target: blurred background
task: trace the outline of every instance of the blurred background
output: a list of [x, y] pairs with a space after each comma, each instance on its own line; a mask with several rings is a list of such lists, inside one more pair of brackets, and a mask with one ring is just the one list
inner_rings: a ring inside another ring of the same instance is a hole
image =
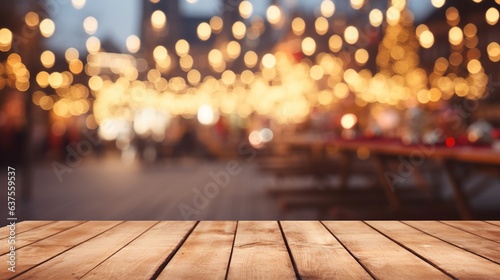
[[[0, 165], [15, 167], [17, 212], [19, 219], [438, 219], [500, 219], [500, 49], [499, 0], [171, 0], [23, 0], [1, 2], [0, 16]], [[7, 171], [1, 173], [2, 183], [7, 181]], [[6, 188], [1, 199], [7, 201]]]

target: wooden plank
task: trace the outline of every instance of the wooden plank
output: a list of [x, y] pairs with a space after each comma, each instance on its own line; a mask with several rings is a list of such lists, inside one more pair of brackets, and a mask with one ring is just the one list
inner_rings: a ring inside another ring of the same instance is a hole
[[485, 221], [488, 223], [498, 226], [500, 226], [500, 221]]
[[234, 221], [202, 221], [197, 226], [174, 256], [161, 273], [157, 279], [206, 279], [207, 277], [211, 279], [224, 279], [229, 261], [237, 223]]
[[[23, 222], [16, 223], [16, 234], [20, 234], [20, 233], [28, 231], [50, 223], [53, 223], [55, 221], [21, 221]], [[3, 226], [5, 227], [0, 228], [0, 238], [4, 238], [9, 236], [10, 232], [10, 230], [8, 226]]]
[[447, 275], [384, 236], [361, 221], [325, 221], [324, 224], [365, 267], [378, 279], [451, 279]]
[[405, 223], [425, 232], [447, 242], [451, 243], [459, 247], [475, 253], [491, 260], [500, 265], [500, 248], [499, 244], [493, 241], [482, 238], [462, 230], [450, 226], [436, 221], [405, 221]]
[[[16, 235], [16, 240], [15, 245], [17, 250], [23, 247], [58, 233], [78, 225], [84, 223], [84, 221], [59, 221], [54, 223], [49, 224], [39, 227], [35, 230], [27, 231]], [[4, 238], [0, 240], [1, 247], [0, 251], [0, 255], [8, 254], [9, 250], [8, 238]]]
[[316, 221], [283, 221], [280, 222], [289, 247], [299, 274], [302, 279], [373, 279], [364, 269], [320, 222]]
[[367, 223], [408, 249], [419, 255], [456, 278], [463, 279], [497, 279], [500, 274], [500, 265], [494, 263], [476, 255], [456, 247], [411, 227], [400, 222], [392, 221], [371, 221]]
[[172, 256], [179, 245], [187, 236], [196, 223], [193, 221], [180, 221], [178, 222], [170, 221], [168, 222], [161, 222], [150, 229], [90, 272], [83, 277], [83, 279], [150, 279], [166, 260]]
[[231, 261], [228, 273], [228, 279], [294, 279], [296, 278], [293, 266], [277, 221], [239, 221]]
[[81, 244], [46, 262], [45, 262], [21, 275], [17, 279], [69, 279], [80, 278], [99, 264], [105, 260], [157, 223], [154, 221], [127, 221]]
[[16, 252], [20, 259], [16, 264], [16, 271], [15, 273], [5, 270], [0, 270], [0, 279], [6, 279], [20, 274], [40, 264], [89, 239], [119, 224], [121, 222], [97, 221], [93, 221], [84, 223], [72, 228], [54, 235], [45, 239], [38, 241], [20, 249]]
[[452, 226], [482, 237], [496, 242], [500, 244], [500, 228], [494, 225], [479, 221], [444, 221], [442, 222]]

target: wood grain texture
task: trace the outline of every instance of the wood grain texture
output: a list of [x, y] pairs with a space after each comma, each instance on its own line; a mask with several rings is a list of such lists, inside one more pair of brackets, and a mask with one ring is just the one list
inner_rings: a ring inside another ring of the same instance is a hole
[[365, 267], [378, 279], [451, 279], [449, 277], [423, 260], [379, 233], [361, 221], [325, 221], [324, 224]]
[[[35, 230], [26, 231], [17, 235], [16, 236], [16, 242], [15, 245], [17, 250], [23, 247], [58, 233], [83, 223], [83, 221], [59, 221], [57, 222], [41, 226]], [[8, 254], [9, 250], [8, 238], [4, 238], [0, 240], [1, 247], [0, 251], [0, 255]]]
[[436, 221], [405, 221], [405, 223], [427, 233], [445, 241], [489, 259], [500, 265], [500, 245], [493, 241], [479, 237], [467, 232]]
[[195, 222], [189, 221], [184, 222], [161, 222], [153, 227], [91, 271], [81, 279], [147, 279], [151, 278], [164, 262], [174, 251], [179, 244], [188, 234], [195, 224]]
[[373, 279], [364, 269], [320, 222], [316, 221], [282, 221], [281, 225], [301, 279]]
[[198, 223], [190, 221], [166, 222], [144, 221], [105, 221], [73, 222], [61, 221], [37, 225], [19, 234], [18, 239], [22, 245], [16, 252], [17, 259], [16, 272], [0, 271], [0, 279], [112, 279], [153, 279], [158, 275], [158, 279], [278, 279], [317, 279], [440, 279], [450, 278], [469, 279], [497, 279], [500, 274], [500, 247], [496, 239], [500, 231], [500, 226], [497, 222], [469, 221], [445, 222], [431, 221], [326, 221], [322, 223], [317, 221], [240, 221], [205, 221]]
[[444, 223], [471, 233], [493, 241], [500, 243], [500, 228], [494, 225], [483, 222], [469, 221], [442, 221]]
[[429, 235], [400, 222], [392, 221], [371, 221], [367, 223], [397, 242], [411, 250], [453, 276], [460, 279], [497, 279], [500, 274], [500, 265], [449, 244]]
[[234, 221], [202, 221], [197, 226], [171, 260], [160, 274], [157, 279], [204, 279], [208, 277], [211, 279], [224, 279], [229, 261], [237, 223]]
[[157, 223], [153, 221], [127, 221], [85, 242], [46, 262], [45, 262], [21, 275], [17, 279], [79, 279], [92, 269], [115, 253]]
[[294, 279], [296, 278], [293, 266], [277, 221], [239, 221], [231, 261], [228, 273], [228, 279]]
[[47, 238], [31, 244], [21, 249], [17, 250], [18, 260], [15, 273], [5, 270], [0, 270], [0, 279], [6, 279], [10, 277], [18, 275], [40, 264], [89, 239], [119, 224], [121, 222], [97, 221], [90, 221], [64, 231]]
[[500, 227], [500, 221], [486, 221], [486, 222]]
[[[23, 222], [16, 223], [16, 234], [21, 234], [19, 233], [25, 232], [29, 230], [34, 229], [47, 224], [53, 223], [55, 221], [21, 221]], [[0, 238], [4, 238], [9, 236], [10, 232], [10, 230], [8, 226], [3, 226], [5, 227], [0, 228]]]

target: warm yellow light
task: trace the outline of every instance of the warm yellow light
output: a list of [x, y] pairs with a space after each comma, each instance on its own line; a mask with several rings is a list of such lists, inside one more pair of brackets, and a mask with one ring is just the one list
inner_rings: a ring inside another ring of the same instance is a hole
[[218, 115], [210, 105], [204, 104], [199, 107], [197, 114], [197, 118], [200, 123], [200, 124], [207, 125], [212, 125], [216, 123], [218, 121], [219, 117]]
[[255, 77], [254, 76], [253, 72], [249, 70], [244, 70], [241, 74], [241, 79], [243, 83], [247, 84], [247, 85], [252, 83], [253, 82]]
[[233, 36], [237, 39], [242, 39], [245, 37], [246, 33], [246, 26], [243, 22], [239, 21], [238, 21], [233, 24], [232, 29]]
[[156, 62], [157, 61], [162, 61], [166, 60], [168, 56], [168, 52], [166, 48], [163, 46], [160, 45], [156, 47], [155, 48], [153, 51], [153, 56]]
[[451, 7], [446, 10], [446, 16], [447, 20], [450, 25], [454, 26], [458, 24], [460, 20], [460, 18], [458, 10], [454, 7]]
[[40, 98], [39, 103], [41, 108], [45, 110], [49, 110], [52, 109], [54, 103], [52, 98], [48, 96], [44, 96]]
[[449, 63], [454, 66], [458, 66], [462, 63], [463, 59], [463, 56], [458, 52], [454, 52], [450, 54], [449, 59]]
[[378, 9], [373, 9], [369, 14], [369, 20], [371, 25], [375, 27], [377, 27], [381, 25], [383, 21], [383, 13]]
[[136, 53], [140, 50], [141, 44], [141, 42], [138, 36], [134, 35], [130, 35], [126, 40], [126, 44], [127, 50], [131, 53]]
[[310, 77], [314, 80], [320, 80], [324, 75], [324, 71], [322, 67], [318, 65], [313, 65], [310, 70]]
[[49, 84], [52, 88], [56, 89], [60, 87], [62, 85], [63, 81], [63, 77], [61, 73], [57, 72], [54, 72], [49, 75]]
[[40, 105], [40, 100], [44, 95], [45, 97], [45, 93], [41, 91], [35, 91], [32, 96], [32, 100], [35, 105]]
[[434, 67], [435, 72], [441, 75], [442, 75], [447, 71], [449, 64], [447, 59], [443, 57], [441, 57], [436, 60]]
[[491, 61], [495, 62], [499, 62], [500, 60], [500, 46], [498, 43], [494, 42], [493, 42], [489, 44], [488, 43], [487, 49], [488, 55]]
[[298, 17], [296, 18], [294, 18], [292, 22], [292, 29], [294, 34], [298, 36], [302, 35], [304, 33], [305, 29], [305, 22], [302, 18]]
[[342, 38], [338, 35], [332, 35], [329, 40], [329, 49], [333, 52], [338, 52], [341, 50], [343, 43]]
[[80, 74], [83, 70], [83, 62], [78, 59], [77, 59], [69, 62], [69, 69], [72, 73], [76, 75], [76, 74]]
[[477, 33], [477, 29], [476, 25], [472, 23], [468, 23], [464, 28], [464, 34], [465, 36], [470, 38], [474, 37]]
[[193, 66], [194, 61], [192, 57], [190, 55], [186, 55], [182, 57], [181, 57], [179, 61], [179, 65], [180, 65], [182, 70], [186, 72], [190, 70]]
[[282, 15], [281, 16], [281, 11], [279, 7], [275, 5], [270, 5], [272, 6], [269, 6], [266, 13], [267, 19], [271, 24], [277, 24], [280, 22]]
[[393, 6], [399, 10], [400, 11], [402, 11], [406, 6], [406, 0], [392, 0], [391, 2], [392, 6]]
[[323, 0], [320, 7], [320, 11], [322, 15], [323, 16], [327, 18], [332, 17], [335, 11], [335, 4], [330, 0]]
[[428, 30], [425, 30], [420, 34], [419, 39], [420, 45], [424, 48], [428, 49], [429, 48], [433, 46], [434, 42], [434, 36], [432, 32]]
[[233, 60], [239, 57], [239, 56], [241, 52], [241, 47], [239, 43], [235, 41], [232, 41], [227, 44], [227, 49], [226, 47], [228, 57]]
[[332, 100], [333, 102], [333, 98], [332, 93], [326, 90], [322, 90], [318, 95], [318, 101], [321, 105], [325, 106], [331, 104]]
[[205, 41], [209, 39], [211, 35], [212, 30], [209, 24], [205, 22], [203, 22], [199, 24], [197, 28], [197, 34], [199, 39], [203, 41]]
[[51, 68], [55, 63], [55, 57], [54, 53], [48, 50], [42, 53], [40, 57], [40, 60], [42, 64], [45, 68]]
[[422, 89], [418, 91], [417, 95], [417, 99], [419, 103], [424, 104], [428, 103], [429, 101], [429, 91], [425, 89]]
[[42, 71], [37, 74], [36, 79], [37, 82], [40, 87], [45, 88], [49, 85], [49, 73], [45, 72], [46, 71]]
[[223, 27], [223, 22], [221, 18], [217, 16], [215, 16], [210, 19], [210, 26], [213, 32], [216, 34], [220, 33]]
[[175, 48], [177, 55], [182, 57], [183, 56], [188, 54], [190, 49], [190, 45], [189, 44], [186, 40], [182, 39], [179, 39], [175, 45]]
[[355, 59], [358, 65], [365, 65], [369, 58], [369, 54], [367, 50], [365, 49], [358, 49], [355, 53]]
[[432, 5], [436, 8], [440, 8], [445, 4], [445, 0], [431, 0]]
[[95, 53], [100, 51], [101, 45], [100, 40], [96, 37], [90, 37], [86, 42], [86, 47], [89, 53]]
[[433, 102], [436, 102], [440, 100], [442, 96], [442, 92], [438, 89], [437, 88], [433, 88], [429, 90], [428, 95], [429, 100]]
[[12, 33], [9, 29], [5, 28], [1, 28], [3, 29], [0, 29], [0, 51], [6, 52], [10, 50], [13, 38], [13, 34]]
[[201, 78], [201, 75], [199, 71], [195, 69], [193, 69], [189, 71], [187, 75], [187, 79], [190, 84], [194, 86], [195, 85], [196, 85], [200, 82]]
[[467, 67], [468, 71], [472, 74], [476, 74], [480, 72], [482, 68], [481, 62], [480, 61], [476, 59], [471, 59], [467, 65]]
[[88, 84], [89, 84], [89, 88], [94, 91], [98, 91], [103, 87], [104, 83], [101, 77], [97, 76], [95, 76], [90, 78]]
[[342, 99], [348, 96], [349, 92], [349, 88], [347, 84], [343, 83], [339, 83], [335, 85], [334, 90], [334, 95], [339, 98]]
[[241, 16], [241, 17], [246, 19], [250, 18], [253, 12], [253, 6], [250, 1], [245, 0], [241, 2], [239, 6], [239, 12]]
[[318, 17], [315, 22], [315, 28], [316, 32], [320, 35], [323, 35], [327, 33], [329, 25], [327, 19], [323, 17]]
[[218, 66], [222, 65], [224, 61], [223, 59], [223, 55], [221, 51], [217, 49], [213, 49], [209, 52], [208, 57], [208, 59], [211, 66], [215, 68], [218, 68]]
[[357, 10], [361, 9], [364, 4], [364, 0], [350, 0], [351, 5], [353, 9]]
[[485, 15], [486, 20], [488, 24], [493, 25], [494, 25], [498, 22], [499, 18], [499, 12], [496, 8], [492, 7], [488, 9]]
[[258, 57], [256, 53], [253, 51], [247, 51], [244, 56], [244, 61], [246, 66], [250, 68], [254, 68], [258, 61]]
[[449, 32], [449, 42], [454, 45], [459, 45], [463, 40], [463, 34], [462, 30], [458, 27], [452, 27]]
[[392, 6], [387, 9], [386, 16], [388, 24], [393, 25], [394, 25], [398, 24], [400, 19], [401, 13], [399, 9], [394, 6]]
[[75, 60], [79, 58], [79, 53], [77, 49], [73, 48], [68, 48], [65, 53], [65, 57], [67, 62], [72, 62], [70, 61]]
[[345, 114], [341, 119], [341, 124], [344, 129], [350, 129], [354, 127], [356, 125], [357, 121], [357, 117], [353, 114]]
[[166, 24], [166, 20], [167, 20], [166, 16], [163, 11], [157, 10], [153, 12], [151, 16], [151, 23], [153, 28], [158, 31], [164, 29]]
[[236, 80], [236, 76], [234, 72], [230, 70], [227, 70], [223, 72], [221, 76], [221, 79], [224, 84], [228, 86], [234, 84], [235, 80]]
[[344, 34], [344, 38], [346, 42], [350, 44], [354, 44], [358, 41], [359, 35], [358, 29], [356, 27], [352, 26], [349, 26], [345, 29]]
[[81, 9], [85, 6], [86, 2], [86, 0], [72, 0], [72, 4], [75, 9]]
[[28, 26], [32, 28], [37, 26], [39, 23], [39, 17], [37, 13], [30, 11], [32, 12], [28, 12], [25, 16], [25, 21], [27, 25]]
[[54, 33], [55, 29], [55, 25], [53, 21], [50, 19], [43, 19], [39, 26], [42, 36], [47, 38], [51, 37]]
[[262, 63], [265, 68], [273, 68], [276, 64], [276, 59], [273, 54], [268, 53], [264, 55], [262, 59]]
[[307, 37], [303, 39], [301, 44], [302, 50], [302, 51], [304, 54], [309, 56], [314, 54], [316, 50], [316, 43], [313, 38], [309, 37]]
[[416, 36], [419, 37], [421, 35], [423, 31], [429, 30], [428, 26], [424, 24], [421, 24], [416, 27], [415, 32]]
[[87, 34], [91, 35], [95, 34], [98, 28], [98, 22], [96, 18], [92, 17], [88, 17], [84, 20], [83, 25], [84, 29]]

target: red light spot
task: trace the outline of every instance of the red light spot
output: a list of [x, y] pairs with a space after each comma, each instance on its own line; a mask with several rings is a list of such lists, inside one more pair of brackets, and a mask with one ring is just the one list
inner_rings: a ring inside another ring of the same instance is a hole
[[447, 147], [454, 147], [456, 144], [456, 142], [454, 138], [452, 137], [447, 137], [445, 143]]

